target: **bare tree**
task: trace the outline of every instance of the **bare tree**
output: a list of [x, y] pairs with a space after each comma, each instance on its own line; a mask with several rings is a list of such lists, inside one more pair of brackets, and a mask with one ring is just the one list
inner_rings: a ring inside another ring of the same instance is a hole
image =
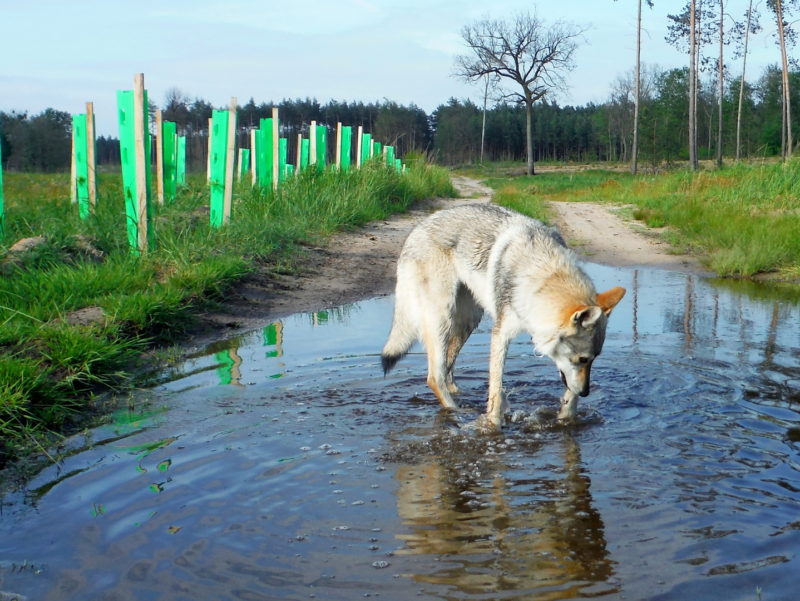
[[[642, 0], [637, 0], [637, 29], [636, 52], [635, 82], [634, 105], [633, 132], [632, 154], [631, 165], [631, 172], [635, 175], [638, 169], [638, 147], [639, 121], [641, 90], [641, 22]], [[653, 8], [653, 0], [646, 0], [649, 7]]]
[[791, 119], [791, 109], [789, 75], [789, 62], [786, 49], [787, 37], [793, 37], [794, 32], [789, 29], [785, 20], [785, 10], [786, 4], [792, 4], [791, 0], [768, 0], [768, 5], [773, 11], [776, 17], [778, 41], [781, 53], [783, 106], [782, 120], [783, 124], [782, 134], [783, 146], [782, 153], [784, 160], [792, 156], [793, 150], [793, 145]]
[[471, 52], [456, 58], [455, 75], [469, 81], [494, 76], [500, 82], [510, 83], [514, 89], [502, 89], [502, 83], [497, 86], [502, 99], [515, 101], [526, 106], [527, 174], [534, 175], [532, 124], [532, 106], [552, 91], [566, 89], [565, 74], [574, 68], [572, 58], [577, 46], [577, 40], [584, 30], [574, 25], [561, 22], [548, 26], [533, 13], [520, 13], [509, 21], [496, 20], [485, 18], [463, 28], [461, 32], [464, 41]]
[[721, 169], [723, 162], [723, 104], [724, 80], [724, 0], [719, 0], [718, 30], [719, 46], [718, 69], [717, 68], [718, 78], [717, 82], [718, 92], [718, 116], [717, 122], [718, 126], [717, 137], [716, 160], [717, 167]]
[[744, 31], [744, 44], [742, 54], [742, 73], [740, 82], [737, 112], [736, 141], [736, 161], [739, 162], [741, 155], [741, 128], [742, 110], [745, 82], [749, 37], [751, 32], [756, 33], [760, 28], [757, 19], [757, 14], [754, 20], [752, 0], [749, 0], [746, 16], [746, 23]]
[[682, 13], [667, 15], [672, 23], [668, 27], [667, 41], [677, 47], [681, 46], [684, 38], [688, 40], [689, 65], [688, 97], [689, 111], [689, 162], [691, 170], [697, 170], [699, 166], [697, 151], [697, 99], [698, 93], [700, 44], [703, 33], [700, 26], [700, 9], [703, 0], [699, 0], [700, 8], [697, 0], [689, 0]]

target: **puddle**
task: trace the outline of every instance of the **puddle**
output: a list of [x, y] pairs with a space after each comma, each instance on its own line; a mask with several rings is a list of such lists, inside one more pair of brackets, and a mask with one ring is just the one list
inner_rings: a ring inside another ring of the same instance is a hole
[[391, 321], [392, 299], [378, 299], [311, 315], [296, 315], [239, 338], [208, 347], [139, 395], [140, 412], [119, 412], [112, 422], [70, 442], [73, 452], [59, 465], [44, 470], [21, 492], [4, 496], [0, 505], [0, 590], [39, 600], [92, 599], [248, 600], [287, 599], [567, 599], [586, 597], [642, 599], [759, 599], [793, 598], [800, 564], [800, 314], [796, 300], [760, 287], [756, 294], [689, 275], [589, 265], [588, 269], [601, 290], [620, 283], [630, 291], [611, 319], [604, 353], [594, 365], [592, 395], [580, 403], [580, 424], [566, 428], [554, 422], [561, 385], [550, 361], [536, 357], [523, 335], [512, 343], [505, 377], [514, 417], [500, 436], [481, 435], [468, 427], [481, 410], [487, 389], [488, 325], [484, 321], [465, 347], [458, 366], [465, 409], [454, 417], [441, 413], [425, 383], [425, 357], [417, 348], [384, 379], [378, 355]]

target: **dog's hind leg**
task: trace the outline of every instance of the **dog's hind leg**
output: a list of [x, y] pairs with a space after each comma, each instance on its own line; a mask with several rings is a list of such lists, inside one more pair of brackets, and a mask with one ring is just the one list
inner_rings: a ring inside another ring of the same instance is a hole
[[459, 390], [454, 380], [454, 367], [457, 356], [468, 338], [480, 322], [484, 311], [477, 302], [471, 292], [461, 283], [457, 291], [452, 323], [450, 328], [447, 348], [446, 385], [451, 394], [458, 394]]
[[456, 409], [457, 405], [452, 396], [447, 384], [448, 365], [447, 361], [456, 301], [458, 283], [448, 257], [443, 254], [431, 256], [424, 264], [418, 264], [420, 287], [417, 301], [422, 308], [420, 315], [421, 336], [426, 349], [428, 364], [428, 372], [427, 383], [443, 406], [448, 409]]

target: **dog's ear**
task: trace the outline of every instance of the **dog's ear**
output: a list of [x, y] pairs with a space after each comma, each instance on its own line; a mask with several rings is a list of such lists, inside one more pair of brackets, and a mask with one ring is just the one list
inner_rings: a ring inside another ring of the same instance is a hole
[[593, 326], [595, 324], [602, 314], [601, 308], [597, 306], [584, 306], [586, 307], [581, 307], [574, 311], [571, 316], [571, 321], [574, 325], [586, 328]]
[[597, 306], [608, 316], [614, 308], [624, 296], [626, 292], [626, 289], [618, 286], [597, 295], [596, 300]]

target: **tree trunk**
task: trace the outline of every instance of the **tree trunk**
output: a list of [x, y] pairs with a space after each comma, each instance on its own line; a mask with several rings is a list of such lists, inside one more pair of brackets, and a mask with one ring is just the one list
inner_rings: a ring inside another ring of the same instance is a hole
[[697, 55], [696, 26], [695, 20], [696, 14], [696, 4], [695, 0], [691, 0], [690, 5], [690, 45], [689, 43], [690, 53], [689, 88], [689, 157], [690, 169], [697, 170], [699, 165], [697, 155], [697, 142], [696, 119], [697, 115], [696, 106], [697, 95], [696, 91], [697, 85], [696, 73], [697, 69], [697, 63], [696, 59]]
[[784, 159], [791, 157], [793, 152], [790, 97], [788, 56], [787, 58], [782, 5], [782, 0], [776, 0], [775, 7], [782, 64], [783, 100], [783, 112], [785, 124], [785, 140]]
[[642, 0], [638, 0], [637, 19], [636, 65], [635, 82], [634, 115], [631, 172], [635, 175], [638, 169], [638, 139], [640, 96], [641, 70], [640, 62], [641, 56], [641, 22]]
[[527, 166], [526, 172], [528, 176], [535, 175], [534, 171], [533, 148], [532, 125], [532, 109], [533, 101], [526, 99], [526, 132]]
[[482, 124], [481, 139], [480, 162], [481, 166], [483, 164], [484, 158], [485, 132], [486, 126], [487, 98], [488, 98], [489, 75], [486, 75], [485, 92], [484, 96], [483, 111]]
[[720, 13], [719, 18], [719, 56], [718, 79], [718, 125], [717, 138], [716, 161], [717, 167], [721, 169], [723, 162], [723, 102], [724, 80], [724, 48], [723, 50], [724, 36], [723, 20], [724, 14], [724, 0], [719, 0]]
[[749, 35], [751, 23], [752, 0], [750, 0], [748, 7], [747, 18], [747, 22], [745, 34], [743, 61], [738, 103], [737, 116], [736, 143], [736, 161], [740, 161], [741, 151], [741, 124], [743, 97], [745, 83], [746, 63], [748, 49]]

